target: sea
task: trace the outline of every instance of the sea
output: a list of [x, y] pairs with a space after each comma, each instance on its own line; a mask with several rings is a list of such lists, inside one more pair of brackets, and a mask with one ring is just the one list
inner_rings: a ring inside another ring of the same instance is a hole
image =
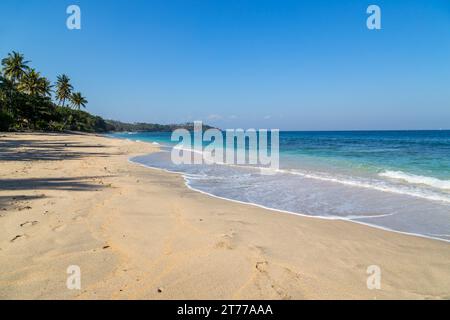
[[179, 141], [171, 141], [171, 133], [144, 132], [136, 133], [127, 132], [111, 134], [113, 137], [151, 143], [160, 146], [160, 152], [136, 157], [129, 160], [148, 167], [161, 169], [182, 174], [189, 188], [221, 198], [250, 204], [283, 212], [326, 219], [338, 219], [347, 220], [397, 232], [450, 241], [450, 130], [433, 131], [347, 131], [325, 132], [283, 131], [279, 133], [279, 170], [274, 174], [261, 174], [261, 170], [252, 166], [236, 166], [224, 164], [176, 165], [171, 160], [171, 150]]

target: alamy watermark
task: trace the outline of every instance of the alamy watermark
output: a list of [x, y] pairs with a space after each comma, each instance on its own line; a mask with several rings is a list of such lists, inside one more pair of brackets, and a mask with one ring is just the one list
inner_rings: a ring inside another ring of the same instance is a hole
[[[366, 21], [366, 25], [369, 30], [381, 30], [381, 8], [377, 5], [372, 4], [368, 6], [366, 12], [369, 16]], [[66, 21], [66, 25], [69, 30], [81, 30], [81, 8], [77, 5], [71, 5], [67, 7], [66, 12], [69, 16], [68, 16]]]
[[366, 11], [370, 16], [367, 18], [366, 25], [369, 30], [380, 30], [381, 28], [381, 10], [379, 6], [377, 5], [369, 5]]
[[81, 290], [81, 268], [77, 265], [71, 265], [67, 268], [66, 272], [70, 275], [68, 276], [66, 281], [66, 285], [69, 290]]
[[368, 289], [370, 290], [374, 290], [375, 289], [380, 290], [381, 288], [381, 268], [377, 265], [372, 265], [367, 268], [366, 272], [369, 276], [367, 278], [366, 284]]
[[66, 21], [66, 25], [69, 30], [80, 30], [81, 28], [81, 10], [79, 6], [77, 5], [71, 5], [67, 7], [66, 12], [69, 16], [68, 16]]
[[215, 164], [238, 165], [249, 165], [256, 166], [261, 169], [261, 173], [266, 174], [274, 174], [279, 168], [279, 129], [273, 129], [269, 130], [265, 129], [254, 130], [256, 129], [228, 129], [224, 131], [213, 128], [203, 130], [202, 122], [196, 120], [193, 132], [185, 129], [178, 129], [172, 132], [171, 140], [179, 143], [172, 149], [171, 158], [172, 162], [177, 165], [186, 164]]

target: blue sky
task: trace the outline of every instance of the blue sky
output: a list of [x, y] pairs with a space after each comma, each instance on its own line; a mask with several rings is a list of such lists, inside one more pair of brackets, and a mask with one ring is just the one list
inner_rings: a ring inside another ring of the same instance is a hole
[[[138, 121], [168, 123], [201, 120], [224, 128], [249, 127], [291, 130], [426, 129], [450, 128], [450, 2], [445, 0], [336, 1], [230, 0], [163, 0], [159, 1], [91, 0], [76, 1], [54, 0], [0, 0], [0, 57], [12, 50], [23, 52], [43, 74], [53, 80], [61, 73], [69, 74], [75, 87], [86, 95], [89, 101], [88, 110], [104, 117], [133, 122]], [[382, 30], [372, 32], [366, 28], [366, 8], [371, 4], [378, 4], [382, 11]], [[82, 12], [82, 30], [66, 29], [66, 8], [71, 4], [79, 5]]]

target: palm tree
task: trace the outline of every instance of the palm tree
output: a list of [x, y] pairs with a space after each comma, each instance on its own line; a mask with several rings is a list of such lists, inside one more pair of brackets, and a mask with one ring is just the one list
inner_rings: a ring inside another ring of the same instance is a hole
[[1, 60], [2, 70], [3, 74], [2, 85], [4, 91], [4, 95], [6, 91], [9, 102], [9, 109], [12, 113], [13, 109], [13, 97], [16, 89], [16, 85], [21, 79], [29, 68], [27, 65], [30, 62], [24, 60], [24, 56], [18, 52], [12, 51], [7, 57]]
[[65, 101], [69, 99], [70, 99], [73, 88], [73, 87], [70, 83], [70, 78], [64, 74], [62, 75], [57, 77], [56, 90], [56, 97], [64, 108], [65, 104]]
[[24, 61], [24, 56], [18, 52], [12, 51], [14, 52], [8, 54], [7, 58], [2, 59], [1, 63], [3, 67], [3, 73], [6, 78], [11, 81], [15, 84], [17, 82], [21, 80], [21, 79], [29, 68], [27, 65], [30, 61]]
[[88, 102], [85, 97], [84, 98], [80, 92], [76, 92], [71, 95], [70, 100], [72, 104], [72, 106], [77, 108], [79, 111], [81, 107], [86, 108], [86, 105]]
[[38, 94], [43, 97], [51, 97], [52, 89], [53, 87], [48, 79], [44, 77], [42, 77], [39, 79], [38, 90]]
[[28, 94], [29, 95], [34, 96], [38, 95], [40, 91], [39, 89], [42, 79], [39, 72], [38, 73], [35, 69], [31, 69], [22, 76], [18, 86], [18, 89], [24, 93]]
[[35, 129], [37, 128], [37, 124], [39, 120], [43, 118], [45, 114], [49, 114], [48, 107], [49, 105], [45, 103], [45, 102], [50, 94], [51, 87], [50, 83], [46, 78], [42, 77], [39, 72], [34, 69], [30, 69], [21, 79], [18, 85], [18, 89], [23, 93], [29, 96], [26, 100], [25, 104], [26, 108], [21, 111], [25, 113], [26, 117], [31, 120]]

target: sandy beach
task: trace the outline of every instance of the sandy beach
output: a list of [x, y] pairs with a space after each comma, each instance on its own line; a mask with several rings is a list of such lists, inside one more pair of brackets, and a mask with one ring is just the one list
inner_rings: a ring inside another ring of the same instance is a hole
[[[216, 198], [188, 189], [180, 175], [143, 167], [127, 161], [132, 156], [158, 151], [157, 147], [150, 144], [83, 134], [4, 134], [0, 135], [0, 299], [450, 299], [450, 243], [391, 232], [345, 221], [324, 220], [282, 213]], [[69, 290], [66, 285], [67, 267], [77, 265], [81, 270], [81, 290]], [[368, 290], [366, 269], [373, 264], [381, 268], [381, 289]]]

